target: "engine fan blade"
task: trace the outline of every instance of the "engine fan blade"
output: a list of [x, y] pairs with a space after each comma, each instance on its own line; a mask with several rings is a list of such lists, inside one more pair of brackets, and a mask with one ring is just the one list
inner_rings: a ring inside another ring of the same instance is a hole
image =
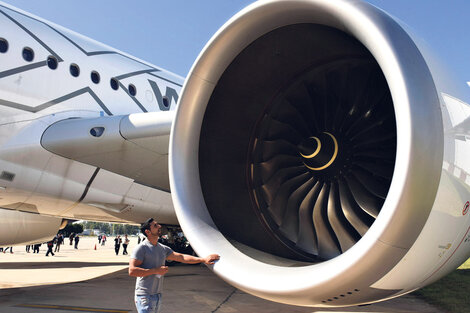
[[280, 105], [276, 112], [273, 115], [273, 119], [285, 124], [289, 125], [294, 128], [297, 132], [301, 134], [302, 137], [306, 137], [310, 136], [312, 132], [308, 124], [303, 116], [296, 106], [292, 105], [289, 101], [285, 100], [282, 105]]
[[273, 201], [279, 189], [283, 184], [289, 180], [305, 173], [307, 173], [304, 166], [298, 166], [296, 167], [284, 168], [278, 171], [265, 183], [260, 186], [263, 192], [264, 197], [268, 205], [272, 204]]
[[395, 146], [396, 138], [396, 134], [392, 133], [387, 134], [379, 136], [375, 137], [375, 136], [359, 142], [355, 143], [354, 146], [355, 150], [361, 149], [365, 149], [366, 147], [375, 146], [379, 144], [381, 144], [383, 148], [384, 147]]
[[381, 162], [385, 162], [389, 161], [394, 162], [395, 158], [395, 150], [393, 149], [389, 149], [387, 150], [382, 147], [372, 146], [371, 148], [363, 150], [354, 151], [352, 155], [355, 160], [380, 160]]
[[325, 107], [327, 107], [327, 99], [326, 95], [322, 91], [322, 87], [316, 86], [318, 85], [304, 85], [307, 91], [310, 101], [308, 102], [312, 108], [312, 114], [311, 119], [316, 126], [317, 124], [317, 129], [320, 131], [327, 129], [325, 122], [326, 117]]
[[321, 190], [321, 184], [317, 181], [315, 181], [315, 185], [310, 190], [302, 202], [300, 206], [299, 213], [299, 228], [298, 239], [296, 243], [297, 247], [298, 247], [307, 252], [314, 255], [318, 255], [318, 240], [314, 226], [313, 217], [313, 209]]
[[263, 182], [270, 180], [274, 173], [276, 173], [279, 169], [298, 166], [302, 164], [301, 158], [297, 156], [281, 155], [277, 155], [269, 160], [264, 162], [259, 163], [258, 166]]
[[375, 219], [370, 215], [366, 213], [359, 207], [355, 201], [353, 196], [349, 189], [345, 180], [341, 179], [338, 184], [339, 186], [339, 194], [341, 206], [344, 215], [349, 222], [362, 237], [365, 234], [374, 221]]
[[285, 140], [277, 140], [275, 141], [264, 141], [257, 143], [261, 146], [259, 148], [262, 152], [262, 161], [266, 161], [278, 155], [289, 155], [298, 157], [298, 151], [296, 146], [289, 142]]
[[318, 242], [319, 257], [329, 259], [335, 257], [341, 253], [340, 247], [333, 230], [328, 220], [328, 202], [329, 188], [328, 184], [321, 183], [322, 185], [320, 193], [314, 207], [313, 214], [314, 225]]
[[389, 181], [389, 185], [393, 175], [394, 165], [393, 163], [380, 162], [382, 163], [378, 164], [374, 162], [370, 162], [364, 161], [356, 160], [355, 159], [354, 164], [371, 173], [381, 177]]
[[295, 145], [299, 143], [301, 135], [296, 129], [289, 125], [276, 120], [272, 119], [265, 118], [262, 123], [262, 127], [265, 127], [266, 134], [264, 134], [264, 141], [285, 140]]
[[360, 236], [348, 222], [344, 216], [341, 208], [338, 190], [336, 183], [332, 183], [330, 187], [328, 202], [328, 219], [332, 228], [339, 242], [342, 252], [344, 252], [354, 245], [360, 238]]
[[370, 193], [355, 177], [349, 175], [345, 177], [352, 194], [355, 201], [361, 208], [363, 210], [375, 218], [377, 217], [381, 207], [383, 203], [382, 199], [379, 198]]
[[390, 183], [378, 177], [374, 176], [369, 173], [358, 167], [353, 167], [351, 171], [352, 175], [354, 175], [357, 180], [369, 191], [376, 196], [385, 199], [388, 192], [389, 187]]
[[300, 175], [289, 180], [282, 184], [278, 190], [271, 204], [268, 208], [269, 211], [272, 215], [277, 225], [281, 224], [287, 208], [287, 203], [291, 194], [309, 179], [311, 178], [310, 172]]
[[280, 231], [289, 239], [293, 242], [296, 243], [298, 239], [299, 227], [299, 209], [302, 202], [315, 183], [315, 179], [311, 178], [291, 194], [288, 200], [286, 210], [280, 226]]

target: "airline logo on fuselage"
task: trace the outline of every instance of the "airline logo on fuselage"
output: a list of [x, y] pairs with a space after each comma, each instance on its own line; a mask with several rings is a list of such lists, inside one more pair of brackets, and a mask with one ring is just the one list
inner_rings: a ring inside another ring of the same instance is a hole
[[172, 101], [176, 104], [178, 100], [179, 96], [176, 90], [168, 86], [166, 86], [165, 95], [163, 96], [160, 89], [158, 85], [155, 81], [149, 79], [148, 81], [152, 89], [157, 101], [160, 110], [163, 111], [168, 111], [170, 108]]

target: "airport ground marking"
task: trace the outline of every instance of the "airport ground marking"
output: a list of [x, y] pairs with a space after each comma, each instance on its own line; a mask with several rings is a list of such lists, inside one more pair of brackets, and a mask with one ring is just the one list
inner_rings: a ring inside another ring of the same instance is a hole
[[71, 311], [90, 312], [99, 312], [99, 313], [103, 312], [108, 313], [127, 313], [132, 311], [130, 310], [108, 309], [99, 308], [83, 307], [70, 306], [58, 305], [36, 304], [19, 304], [14, 306], [19, 307], [31, 308], [40, 309], [44, 309], [65, 310]]

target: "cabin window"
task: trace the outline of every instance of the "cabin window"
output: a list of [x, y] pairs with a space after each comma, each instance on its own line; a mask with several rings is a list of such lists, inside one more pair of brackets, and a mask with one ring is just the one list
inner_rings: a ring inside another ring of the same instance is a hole
[[163, 105], [165, 108], [169, 108], [170, 104], [170, 102], [167, 96], [163, 96]]
[[8, 50], [9, 44], [8, 46], [8, 41], [6, 39], [2, 38], [0, 38], [0, 53], [6, 53]]
[[71, 63], [69, 70], [70, 70], [70, 74], [74, 77], [78, 77], [80, 73], [80, 69], [78, 65], [73, 63], [72, 65]]
[[22, 53], [23, 59], [28, 62], [32, 62], [34, 59], [34, 53], [33, 49], [32, 49], [28, 47], [24, 47]]
[[47, 64], [49, 68], [54, 70], [57, 69], [58, 65], [58, 63], [57, 59], [53, 56], [49, 56], [47, 59]]
[[114, 90], [118, 90], [119, 86], [119, 83], [117, 79], [115, 78], [111, 78], [110, 83], [112, 89]]
[[132, 96], [136, 96], [136, 92], [137, 94], [136, 88], [133, 84], [129, 84], [128, 91], [129, 89], [129, 94]]
[[94, 71], [92, 71], [91, 74], [91, 79], [93, 83], [98, 84], [100, 81], [100, 76], [98, 72]]

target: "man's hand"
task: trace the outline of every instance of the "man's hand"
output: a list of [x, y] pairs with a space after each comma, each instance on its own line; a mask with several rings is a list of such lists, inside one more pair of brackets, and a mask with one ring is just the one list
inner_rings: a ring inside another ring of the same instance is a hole
[[209, 265], [211, 265], [215, 263], [215, 261], [219, 260], [220, 258], [221, 257], [217, 254], [212, 254], [207, 256], [203, 259], [203, 263]]
[[155, 270], [155, 274], [160, 275], [164, 275], [169, 271], [168, 266], [160, 266], [160, 267], [153, 269]]

